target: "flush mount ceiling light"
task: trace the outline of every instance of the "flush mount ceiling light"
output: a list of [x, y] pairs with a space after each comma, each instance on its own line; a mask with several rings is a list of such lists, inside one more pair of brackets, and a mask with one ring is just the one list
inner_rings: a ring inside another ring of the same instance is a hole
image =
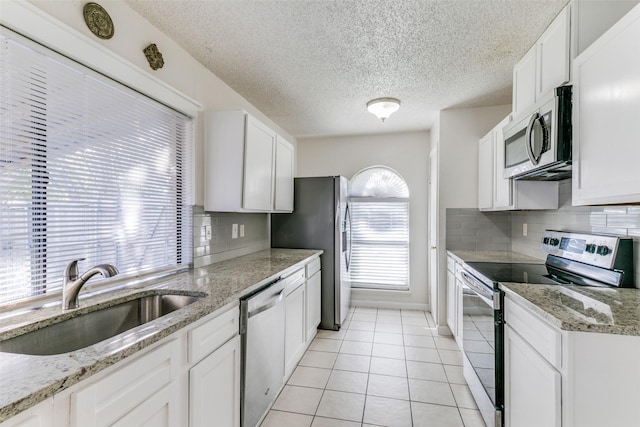
[[382, 121], [383, 121], [400, 108], [400, 100], [393, 98], [378, 98], [373, 100], [372, 100], [367, 103], [367, 110], [371, 113], [378, 117]]

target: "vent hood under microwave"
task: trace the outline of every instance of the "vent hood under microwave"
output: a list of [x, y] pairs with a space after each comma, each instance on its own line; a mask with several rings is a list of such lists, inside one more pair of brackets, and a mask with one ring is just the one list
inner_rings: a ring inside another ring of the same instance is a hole
[[571, 177], [572, 149], [572, 140], [571, 117], [572, 111], [571, 86], [562, 86], [555, 89], [552, 97], [537, 103], [528, 114], [513, 122], [504, 129], [505, 146], [504, 167], [504, 178], [512, 178], [518, 180], [556, 181]]

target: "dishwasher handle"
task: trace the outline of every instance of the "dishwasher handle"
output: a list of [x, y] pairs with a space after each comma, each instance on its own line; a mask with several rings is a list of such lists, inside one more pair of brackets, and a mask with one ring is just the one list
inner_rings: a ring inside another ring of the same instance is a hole
[[247, 318], [250, 318], [267, 310], [275, 306], [281, 302], [284, 298], [284, 294], [285, 290], [283, 289], [271, 298], [253, 310], [247, 313]]

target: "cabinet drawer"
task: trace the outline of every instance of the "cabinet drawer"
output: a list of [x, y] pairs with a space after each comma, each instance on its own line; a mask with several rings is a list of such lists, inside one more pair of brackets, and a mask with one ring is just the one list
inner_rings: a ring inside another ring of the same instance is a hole
[[297, 270], [285, 278], [284, 279], [285, 295], [287, 295], [296, 289], [305, 282], [305, 269], [304, 267]]
[[561, 366], [561, 342], [562, 336], [560, 331], [550, 326], [540, 319], [534, 314], [522, 307], [507, 297], [505, 304], [505, 322], [514, 330], [524, 338], [526, 342], [530, 345], [558, 370]]
[[231, 338], [239, 333], [239, 312], [236, 306], [222, 314], [188, 332], [188, 355], [189, 363], [192, 364], [197, 362], [221, 346]]
[[316, 258], [310, 262], [306, 265], [306, 277], [309, 278], [314, 274], [321, 269], [321, 265], [320, 258]]

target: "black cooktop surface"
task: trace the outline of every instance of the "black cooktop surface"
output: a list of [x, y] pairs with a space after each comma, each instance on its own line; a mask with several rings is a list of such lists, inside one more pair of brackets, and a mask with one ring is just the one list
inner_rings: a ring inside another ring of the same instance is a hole
[[557, 281], [552, 280], [545, 264], [500, 263], [480, 262], [468, 262], [466, 264], [478, 273], [491, 281], [496, 282], [536, 283], [539, 284], [557, 284]]

